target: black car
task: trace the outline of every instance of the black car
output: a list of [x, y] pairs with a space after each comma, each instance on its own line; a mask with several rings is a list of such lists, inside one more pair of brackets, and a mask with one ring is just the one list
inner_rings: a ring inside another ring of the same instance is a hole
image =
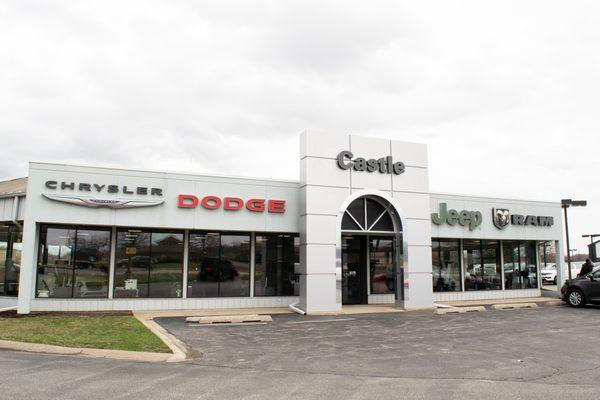
[[567, 280], [561, 289], [562, 300], [571, 306], [576, 307], [583, 307], [587, 304], [600, 304], [600, 267], [596, 267], [592, 272], [582, 277], [578, 277], [571, 280]]

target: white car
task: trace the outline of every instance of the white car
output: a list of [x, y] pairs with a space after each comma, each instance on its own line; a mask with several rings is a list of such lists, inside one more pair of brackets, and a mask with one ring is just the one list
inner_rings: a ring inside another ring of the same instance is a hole
[[[551, 283], [555, 285], [557, 284], [557, 269], [555, 264], [545, 266], [541, 269], [541, 273], [542, 283]], [[571, 275], [573, 278], [577, 277], [582, 267], [583, 262], [572, 262], [571, 271]], [[565, 279], [569, 279], [567, 263], [565, 261]], [[595, 266], [599, 266], [600, 263], [594, 263]]]
[[555, 286], [557, 283], [557, 269], [556, 264], [551, 264], [553, 265], [548, 265], [541, 269], [541, 273], [542, 283], [553, 283]]

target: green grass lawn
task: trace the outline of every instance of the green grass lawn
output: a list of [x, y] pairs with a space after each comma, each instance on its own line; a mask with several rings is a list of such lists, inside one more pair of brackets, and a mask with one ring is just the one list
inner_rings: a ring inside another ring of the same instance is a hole
[[0, 316], [0, 339], [16, 341], [74, 347], [126, 350], [132, 351], [170, 352], [169, 348], [156, 336], [134, 317], [129, 315], [61, 315], [44, 314], [24, 316], [17, 318]]

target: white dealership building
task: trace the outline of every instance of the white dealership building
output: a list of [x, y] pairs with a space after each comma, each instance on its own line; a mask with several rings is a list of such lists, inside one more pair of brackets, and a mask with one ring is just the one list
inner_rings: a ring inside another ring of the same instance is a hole
[[27, 178], [0, 183], [0, 306], [18, 305], [18, 312], [49, 311], [144, 310], [264, 307], [288, 307], [312, 314], [338, 312], [346, 304], [394, 304], [405, 309], [428, 308], [441, 301], [532, 297], [541, 295], [540, 268], [557, 260], [562, 275], [562, 224], [560, 203], [430, 193], [427, 145], [352, 135], [322, 135], [308, 132], [300, 135], [300, 180], [291, 181], [107, 168], [31, 162]]

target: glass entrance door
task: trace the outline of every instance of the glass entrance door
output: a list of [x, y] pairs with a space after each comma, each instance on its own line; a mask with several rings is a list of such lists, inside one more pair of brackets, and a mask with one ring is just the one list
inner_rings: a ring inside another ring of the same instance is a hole
[[359, 235], [342, 235], [342, 304], [367, 304], [366, 276], [367, 246], [366, 247], [367, 237]]
[[370, 284], [370, 294], [395, 294], [395, 274], [394, 251], [394, 246], [395, 242], [394, 237], [388, 236], [369, 236], [369, 268], [370, 274], [369, 278]]

